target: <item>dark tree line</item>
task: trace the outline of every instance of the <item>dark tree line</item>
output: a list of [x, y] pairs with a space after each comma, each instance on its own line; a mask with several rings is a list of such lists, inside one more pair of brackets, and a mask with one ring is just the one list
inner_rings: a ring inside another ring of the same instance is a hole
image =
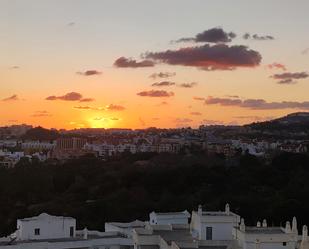
[[196, 209], [199, 204], [203, 204], [204, 208], [210, 210], [223, 209], [226, 202], [230, 203], [232, 209], [245, 218], [247, 224], [255, 224], [257, 220], [267, 219], [269, 224], [279, 225], [296, 215], [300, 224], [309, 224], [309, 159], [307, 155], [285, 153], [275, 157], [270, 164], [250, 155], [240, 156], [227, 160], [220, 156], [208, 156], [202, 153], [197, 152], [189, 155], [151, 154], [129, 155], [107, 162], [103, 162], [89, 155], [63, 164], [51, 162], [41, 163], [35, 160], [31, 162], [23, 160], [18, 163], [15, 168], [8, 169], [0, 168], [0, 234], [5, 235], [14, 231], [16, 226], [16, 219], [36, 215], [45, 212], [56, 215], [65, 215], [77, 218], [79, 228], [86, 226], [90, 229], [104, 230], [104, 221], [131, 221], [137, 219], [147, 220], [149, 212], [154, 210], [159, 211], [191, 210]]

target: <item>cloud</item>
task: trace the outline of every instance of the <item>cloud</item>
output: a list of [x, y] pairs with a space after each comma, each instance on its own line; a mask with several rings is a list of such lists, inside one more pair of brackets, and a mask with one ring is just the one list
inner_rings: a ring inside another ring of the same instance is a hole
[[192, 119], [186, 118], [177, 118], [173, 121], [181, 123], [189, 123], [193, 121]]
[[236, 36], [236, 34], [232, 32], [226, 33], [222, 28], [216, 27], [217, 28], [213, 28], [203, 31], [202, 33], [198, 33], [195, 37], [191, 38], [182, 38], [176, 41], [177, 42], [199, 42], [218, 43], [224, 43], [231, 42]]
[[83, 98], [82, 94], [75, 92], [71, 92], [61, 96], [56, 96], [54, 95], [46, 97], [45, 100], [55, 101], [56, 100], [71, 101], [88, 102], [94, 101], [94, 99], [92, 98]]
[[44, 111], [37, 111], [32, 114], [31, 117], [51, 117], [52, 116], [48, 111], [42, 110]]
[[242, 38], [246, 40], [251, 39], [259, 41], [274, 40], [274, 37], [270, 35], [261, 35], [263, 36], [255, 34], [251, 35], [250, 33], [246, 33], [242, 36], [244, 37]]
[[194, 100], [201, 101], [205, 101], [205, 98], [201, 97], [195, 97], [197, 96], [193, 97]]
[[301, 53], [303, 55], [305, 55], [309, 53], [309, 48], [304, 49]]
[[194, 82], [191, 83], [184, 83], [176, 85], [179, 87], [186, 88], [192, 88], [196, 86], [198, 84]]
[[217, 44], [213, 46], [206, 44], [201, 46], [181, 48], [177, 50], [169, 50], [161, 52], [148, 52], [144, 54], [144, 57], [158, 62], [167, 64], [172, 65], [179, 65], [195, 67], [206, 70], [231, 70], [235, 69], [239, 67], [255, 67], [259, 65], [261, 61], [262, 57], [259, 52], [249, 49], [245, 46], [239, 45], [230, 46], [223, 44]]
[[276, 83], [281, 84], [295, 84], [298, 82], [293, 80], [293, 79], [284, 79], [279, 81]]
[[175, 82], [165, 81], [160, 81], [162, 82], [157, 82], [152, 84], [151, 86], [158, 87], [172, 86], [175, 85]]
[[238, 99], [222, 98], [216, 98], [209, 96], [205, 101], [206, 106], [207, 105], [214, 105], [229, 106], [233, 106], [250, 109], [255, 110], [261, 110], [282, 109], [297, 109], [308, 110], [309, 108], [309, 101], [300, 102], [294, 101], [269, 102], [268, 102], [263, 99], [246, 99], [242, 100]]
[[92, 98], [82, 98], [82, 100], [81, 98], [79, 102], [92, 102], [96, 100]]
[[102, 72], [97, 70], [87, 70], [83, 72], [77, 72], [77, 74], [85, 76], [89, 76], [98, 75], [102, 74]]
[[177, 74], [174, 72], [161, 72], [157, 73], [154, 73], [149, 76], [149, 78], [155, 79], [160, 78], [169, 78], [174, 76]]
[[68, 24], [66, 25], [71, 27], [76, 25], [76, 23], [74, 22], [73, 22], [66, 23]]
[[139, 116], [139, 121], [141, 125], [141, 126], [145, 126], [146, 124], [144, 120], [140, 117]]
[[126, 108], [124, 106], [111, 104], [107, 106], [106, 109], [106, 110], [113, 111], [124, 111]]
[[279, 63], [273, 62], [275, 63], [269, 64], [268, 63], [267, 68], [270, 69], [280, 69], [284, 71], [288, 70], [287, 69], [286, 66], [280, 63]]
[[270, 77], [278, 80], [277, 84], [293, 84], [298, 83], [294, 80], [304, 79], [309, 77], [309, 74], [306, 72], [295, 72], [297, 73], [285, 72], [287, 73], [275, 74]]
[[264, 121], [274, 119], [274, 116], [268, 116], [264, 117], [256, 116], [235, 116], [232, 118], [239, 119], [247, 119], [257, 121]]
[[143, 97], [170, 97], [174, 96], [174, 93], [173, 92], [169, 92], [162, 90], [152, 90], [148, 91], [143, 91], [136, 94]]
[[21, 68], [18, 66], [11, 66], [9, 69], [16, 70]]
[[210, 105], [219, 104], [223, 106], [236, 106], [241, 104], [243, 102], [239, 99], [229, 98], [216, 98], [209, 96], [211, 97], [209, 97], [205, 100], [205, 104]]
[[135, 60], [130, 58], [120, 57], [114, 62], [114, 66], [116, 67], [123, 68], [135, 68], [148, 67], [152, 67], [156, 64], [151, 60], [143, 60], [139, 62], [138, 62]]
[[86, 110], [93, 110], [93, 107], [87, 106], [74, 106], [75, 109]]
[[5, 102], [12, 101], [18, 101], [19, 99], [17, 95], [15, 94], [11, 96], [3, 99], [1, 100]]
[[165, 101], [160, 102], [157, 106], [164, 106], [169, 105], [169, 103]]
[[189, 114], [199, 116], [203, 114], [199, 112], [192, 112]]

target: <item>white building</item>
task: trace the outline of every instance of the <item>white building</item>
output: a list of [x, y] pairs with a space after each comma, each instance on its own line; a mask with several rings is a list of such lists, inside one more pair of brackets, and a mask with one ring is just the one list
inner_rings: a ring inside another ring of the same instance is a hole
[[76, 219], [69, 217], [57, 216], [53, 216], [43, 213], [38, 216], [29, 218], [19, 219], [17, 221], [17, 227], [16, 236], [17, 240], [34, 240], [51, 239], [66, 238], [75, 237], [76, 225]]
[[235, 227], [233, 231], [233, 238], [237, 241], [239, 246], [244, 249], [293, 249], [297, 248], [298, 243], [299, 239], [297, 228], [296, 218], [294, 218], [292, 227], [291, 229], [290, 222], [287, 222], [285, 228], [279, 227], [267, 227], [267, 223], [265, 219], [262, 224], [258, 222], [256, 227], [251, 227], [245, 226], [243, 218], [239, 227]]
[[226, 204], [225, 211], [203, 211], [202, 206], [200, 205], [197, 212], [195, 211], [192, 212], [191, 229], [193, 236], [201, 240], [232, 240], [233, 238], [232, 233], [233, 227], [238, 226], [240, 220], [240, 216], [230, 211], [229, 204]]
[[200, 205], [197, 211], [193, 211], [191, 222], [189, 222], [190, 214], [186, 211], [181, 212], [161, 213], [152, 212], [150, 215], [150, 221], [144, 222], [137, 220], [129, 223], [111, 222], [105, 224], [105, 232], [93, 231], [89, 231], [86, 227], [82, 230], [76, 230], [76, 220], [70, 217], [52, 216], [44, 213], [36, 217], [17, 220], [17, 231], [9, 237], [0, 238], [0, 249], [309, 249], [308, 229], [304, 225], [302, 236], [298, 235], [296, 218], [293, 218], [292, 227], [288, 221], [285, 227], [268, 227], [266, 220], [257, 223], [257, 226], [246, 226], [243, 219], [236, 214], [230, 211], [229, 205], [227, 204], [224, 211], [203, 211]]
[[153, 225], [159, 225], [178, 224], [188, 224], [188, 220], [190, 217], [190, 215], [188, 211], [186, 210], [182, 212], [176, 212], [162, 213], [158, 213], [154, 212], [150, 213], [149, 218], [150, 216], [150, 224]]

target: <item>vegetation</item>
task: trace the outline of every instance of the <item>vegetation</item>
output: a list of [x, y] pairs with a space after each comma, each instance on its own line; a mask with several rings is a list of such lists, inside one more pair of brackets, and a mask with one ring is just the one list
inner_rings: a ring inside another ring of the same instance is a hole
[[309, 159], [308, 155], [284, 153], [274, 158], [270, 164], [250, 155], [240, 156], [227, 160], [222, 156], [208, 156], [200, 152], [193, 154], [174, 155], [166, 154], [155, 154], [127, 155], [122, 158], [107, 162], [103, 162], [89, 155], [63, 164], [52, 162], [41, 163], [35, 160], [31, 162], [25, 159], [21, 160], [15, 168], [8, 169], [0, 168], [0, 234], [5, 235], [15, 231], [17, 218], [28, 217], [45, 212], [56, 215], [65, 215], [77, 218], [79, 227], [103, 230], [105, 221], [131, 221], [137, 219], [147, 220], [150, 211], [171, 211], [188, 209], [190, 211], [197, 208], [198, 204], [203, 204], [205, 209], [212, 210], [223, 209], [226, 202], [231, 203], [231, 208], [245, 218], [247, 224], [254, 224], [258, 220], [267, 219], [269, 223], [278, 225], [296, 215], [300, 223], [309, 224]]

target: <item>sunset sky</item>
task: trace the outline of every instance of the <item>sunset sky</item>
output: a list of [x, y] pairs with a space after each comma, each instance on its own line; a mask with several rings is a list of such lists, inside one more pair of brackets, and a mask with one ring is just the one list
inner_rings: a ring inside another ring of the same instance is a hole
[[202, 124], [241, 124], [275, 118], [292, 112], [309, 111], [309, 0], [261, 0], [257, 1], [239, 0], [153, 0], [0, 0], [0, 126], [24, 123], [52, 128], [64, 128], [68, 129], [88, 127], [118, 128], [177, 127], [189, 126], [196, 127]]

